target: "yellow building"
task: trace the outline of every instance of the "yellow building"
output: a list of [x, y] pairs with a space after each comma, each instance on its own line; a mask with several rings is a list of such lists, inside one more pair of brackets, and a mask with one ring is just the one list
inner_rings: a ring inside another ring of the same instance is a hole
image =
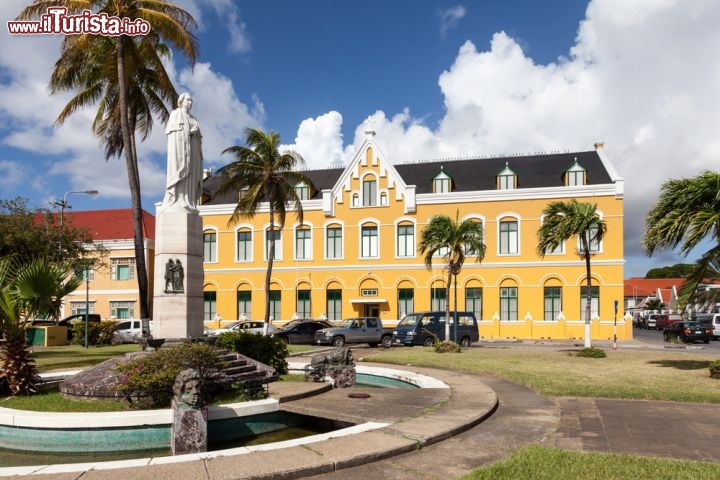
[[[85, 281], [79, 289], [64, 298], [62, 309], [62, 317], [74, 314], [91, 313], [100, 314], [104, 321], [113, 320], [140, 319], [138, 285], [136, 275], [132, 209], [112, 209], [107, 210], [79, 211], [65, 214], [65, 222], [74, 226], [87, 229], [94, 243], [101, 245], [105, 254], [97, 260], [95, 266], [84, 275]], [[152, 292], [155, 233], [155, 217], [143, 210], [143, 228], [144, 254], [149, 280], [149, 291]], [[152, 303], [152, 294], [148, 300]]]
[[[599, 143], [591, 151], [496, 158], [453, 159], [393, 165], [377, 145], [374, 132], [370, 132], [352, 162], [347, 167], [302, 172], [313, 182], [314, 189], [301, 184], [296, 187], [303, 200], [304, 224], [299, 226], [293, 211], [288, 212], [285, 228], [276, 234], [276, 251], [271, 284], [271, 312], [274, 322], [301, 317], [326, 317], [334, 321], [356, 315], [379, 316], [385, 324], [392, 325], [407, 312], [445, 309], [445, 301], [457, 302], [458, 309], [476, 312], [481, 338], [583, 338], [585, 290], [585, 264], [577, 253], [578, 241], [569, 239], [560, 249], [541, 258], [535, 251], [542, 210], [552, 201], [573, 199], [597, 203], [599, 215], [607, 222], [608, 232], [592, 259], [592, 338], [619, 338], [632, 338], [632, 329], [614, 303], [623, 301], [623, 183]], [[265, 304], [264, 284], [267, 266], [268, 208], [235, 224], [228, 223], [237, 201], [237, 194], [212, 197], [221, 179], [210, 177], [204, 181], [205, 201], [200, 208], [204, 226], [205, 268], [205, 321], [219, 314], [224, 320], [242, 318], [263, 319]], [[479, 264], [469, 256], [457, 278], [457, 294], [445, 299], [446, 261], [439, 257], [429, 271], [416, 245], [431, 216], [439, 214], [483, 222], [487, 255]]]

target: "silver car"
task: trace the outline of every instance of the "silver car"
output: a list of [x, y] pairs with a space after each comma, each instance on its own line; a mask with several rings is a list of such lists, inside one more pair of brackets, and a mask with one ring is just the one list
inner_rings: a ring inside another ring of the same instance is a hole
[[[265, 321], [255, 321], [249, 320], [247, 321], [240, 321], [234, 322], [225, 327], [208, 331], [208, 335], [215, 336], [225, 332], [235, 332], [258, 333], [263, 334], [265, 331]], [[267, 325], [267, 333], [269, 334], [279, 329], [271, 325]]]

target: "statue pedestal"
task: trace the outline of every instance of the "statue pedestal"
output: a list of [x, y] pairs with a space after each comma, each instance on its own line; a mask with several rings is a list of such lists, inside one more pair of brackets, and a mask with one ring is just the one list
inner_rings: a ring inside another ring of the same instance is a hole
[[[153, 316], [154, 320], [153, 336], [157, 338], [178, 339], [203, 336], [203, 251], [202, 220], [198, 212], [189, 212], [182, 208], [175, 210], [165, 210], [157, 212], [156, 221], [155, 258]], [[165, 267], [169, 259], [175, 261], [180, 260], [184, 270], [183, 291], [175, 291], [171, 286], [166, 292]]]
[[207, 452], [207, 429], [208, 407], [194, 408], [180, 408], [174, 399], [172, 403], [173, 421], [170, 434], [171, 448], [173, 455], [178, 455], [190, 453]]
[[325, 377], [332, 381], [334, 388], [345, 388], [354, 387], [356, 384], [356, 371], [354, 366], [339, 366], [337, 367], [329, 367], [325, 373]]

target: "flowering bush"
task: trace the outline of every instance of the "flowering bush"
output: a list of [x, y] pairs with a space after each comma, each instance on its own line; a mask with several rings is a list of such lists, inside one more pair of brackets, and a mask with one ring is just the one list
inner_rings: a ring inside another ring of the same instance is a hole
[[[138, 408], [164, 408], [168, 407], [173, 396], [173, 386], [175, 379], [181, 370], [189, 368], [199, 371], [202, 378], [212, 387], [212, 383], [221, 376], [223, 365], [218, 349], [205, 343], [188, 343], [166, 348], [162, 348], [149, 354], [139, 356], [116, 367], [118, 382], [118, 389], [124, 396], [131, 406]], [[214, 393], [213, 388], [208, 388], [205, 392]]]

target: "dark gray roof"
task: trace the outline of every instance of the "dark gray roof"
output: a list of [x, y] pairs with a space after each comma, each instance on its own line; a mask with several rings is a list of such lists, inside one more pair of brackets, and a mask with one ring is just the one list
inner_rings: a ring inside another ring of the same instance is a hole
[[[432, 193], [432, 180], [439, 172], [441, 168], [453, 178], [453, 191], [460, 192], [490, 190], [496, 190], [496, 175], [507, 165], [517, 174], [517, 188], [559, 187], [564, 185], [564, 172], [573, 165], [575, 158], [586, 171], [587, 185], [593, 185], [613, 183], [596, 151], [592, 151], [534, 155], [454, 160], [437, 160], [393, 165], [406, 185], [415, 185], [417, 194]], [[344, 167], [330, 169], [302, 171], [313, 182], [314, 190], [312, 198], [320, 198], [322, 189], [332, 189], [344, 171]], [[216, 191], [222, 179], [213, 176], [206, 179], [203, 184], [204, 192], [209, 195]], [[227, 194], [204, 202], [210, 205], [236, 203], [237, 195]]]

